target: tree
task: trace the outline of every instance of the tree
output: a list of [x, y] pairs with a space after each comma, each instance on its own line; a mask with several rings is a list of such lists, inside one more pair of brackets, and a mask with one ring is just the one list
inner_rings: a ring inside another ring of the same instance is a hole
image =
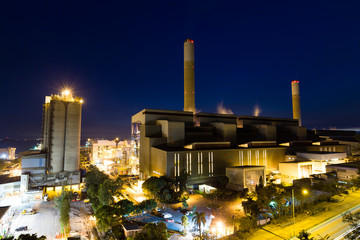
[[102, 231], [106, 231], [110, 229], [111, 228], [113, 224], [118, 222], [119, 218], [117, 214], [115, 214], [116, 210], [116, 208], [106, 205], [104, 205], [95, 210], [95, 214], [97, 221], [98, 226]]
[[134, 240], [167, 240], [168, 237], [166, 224], [164, 222], [160, 222], [156, 224], [154, 223], [149, 223], [144, 226], [141, 232], [134, 237]]
[[343, 215], [343, 222], [347, 222], [354, 230], [346, 236], [345, 235], [345, 239], [350, 239], [348, 240], [357, 239], [359, 235], [360, 237], [360, 228], [358, 228], [358, 226], [360, 223], [360, 212], [357, 212], [353, 214], [348, 212]]
[[69, 217], [70, 209], [70, 202], [72, 194], [71, 192], [63, 191], [60, 195], [55, 198], [55, 206], [60, 212], [60, 221], [62, 232], [66, 234], [70, 232], [70, 215]]
[[[37, 234], [22, 234], [16, 239], [19, 240], [46, 240], [46, 238], [47, 237], [43, 236], [38, 237]], [[8, 237], [0, 238], [3, 240], [15, 240], [14, 236], [6, 236]]]
[[184, 215], [181, 217], [181, 221], [184, 228], [184, 232], [188, 231], [187, 230], [187, 226], [189, 225], [188, 218], [186, 215]]
[[121, 192], [123, 181], [119, 178], [115, 181], [111, 179], [107, 179], [101, 184], [100, 185], [97, 195], [98, 198], [101, 205], [111, 205], [115, 203], [114, 197], [119, 197], [122, 195]]
[[303, 231], [300, 231], [297, 237], [301, 240], [312, 240], [315, 238], [311, 238], [310, 235], [312, 235], [305, 230], [301, 230]]
[[109, 178], [106, 174], [101, 171], [95, 166], [90, 166], [85, 176], [85, 181], [87, 189], [87, 194], [91, 202], [92, 206], [94, 210], [98, 208], [101, 204], [98, 197], [98, 195], [101, 183], [102, 184]]
[[161, 178], [155, 177], [151, 177], [145, 181], [142, 186], [143, 189], [145, 193], [154, 197], [158, 197], [159, 196], [161, 191], [167, 184], [166, 178], [160, 177]]
[[147, 199], [149, 200], [145, 200], [140, 203], [136, 206], [138, 212], [141, 212], [145, 210], [150, 211], [156, 208], [157, 207], [157, 203], [155, 199]]
[[46, 237], [45, 236], [37, 237], [37, 234], [21, 234], [18, 238], [18, 240], [46, 240]]
[[135, 209], [133, 202], [130, 201], [126, 199], [124, 200], [122, 200], [115, 204], [116, 209], [117, 209], [115, 214], [119, 216], [127, 215], [134, 211]]
[[205, 225], [206, 221], [205, 214], [204, 212], [195, 212], [195, 214], [193, 218], [193, 222], [198, 226], [200, 235], [200, 239], [203, 237], [201, 237], [202, 235], [201, 230], [201, 226], [204, 225]]

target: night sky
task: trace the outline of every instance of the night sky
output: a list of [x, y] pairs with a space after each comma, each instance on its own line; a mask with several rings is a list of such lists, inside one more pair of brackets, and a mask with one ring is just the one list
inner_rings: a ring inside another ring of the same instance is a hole
[[0, 138], [40, 137], [42, 108], [45, 96], [58, 93], [66, 86], [72, 87], [76, 95], [84, 97], [82, 137], [129, 138], [131, 116], [145, 108], [179, 110], [183, 108], [183, 41], [188, 38], [195, 39], [195, 57], [196, 107], [203, 112], [214, 112], [221, 101], [237, 115], [252, 115], [255, 105], [261, 106], [261, 116], [292, 118], [291, 80], [300, 80], [300, 89], [303, 125], [312, 128], [359, 128], [360, 110], [360, 1], [186, 1], [169, 0], [159, 1], [0, 1], [0, 47], [1, 115]]

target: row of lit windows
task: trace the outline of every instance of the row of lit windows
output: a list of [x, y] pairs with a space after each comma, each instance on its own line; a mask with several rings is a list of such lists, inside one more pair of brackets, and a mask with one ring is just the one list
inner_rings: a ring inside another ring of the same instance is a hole
[[320, 146], [320, 151], [331, 152], [336, 152], [336, 147], [335, 146], [333, 147], [323, 147], [325, 148], [321, 147]]
[[[248, 165], [252, 165], [253, 164], [259, 166], [260, 164], [260, 150], [256, 150], [254, 151], [247, 151], [247, 159]], [[204, 153], [200, 152], [197, 155], [197, 172], [199, 175], [203, 174], [203, 154]], [[174, 156], [175, 176], [179, 176], [180, 174], [180, 154], [175, 152]], [[192, 173], [192, 154], [190, 153], [186, 153], [186, 170], [187, 174], [191, 175]], [[213, 152], [209, 152], [208, 155], [209, 172], [209, 176], [213, 176], [213, 167], [214, 161]], [[239, 151], [239, 164], [240, 166], [244, 166], [244, 151]], [[267, 165], [267, 151], [262, 149], [263, 163], [266, 167]], [[252, 156], [254, 156], [254, 159], [252, 159]], [[252, 160], [254, 161], [256, 162], [252, 162]]]
[[[174, 157], [175, 176], [179, 176], [180, 174], [180, 154], [175, 152]], [[192, 173], [192, 157], [191, 153], [186, 153], [186, 170], [187, 174], [191, 175]], [[198, 153], [197, 157], [198, 169], [197, 167], [198, 173], [199, 175], [203, 174], [203, 153]], [[213, 152], [209, 152], [209, 176], [213, 176], [213, 161], [214, 163], [213, 156]]]
[[[248, 165], [254, 165], [252, 164], [259, 166], [260, 164], [260, 150], [250, 151], [252, 150], [248, 151], [247, 152], [247, 157]], [[239, 164], [240, 166], [244, 166], [244, 151], [239, 151]], [[264, 165], [267, 166], [267, 152], [266, 150], [262, 150], [263, 153]], [[252, 162], [253, 158], [252, 157], [252, 152], [254, 152], [255, 162], [253, 164]]]

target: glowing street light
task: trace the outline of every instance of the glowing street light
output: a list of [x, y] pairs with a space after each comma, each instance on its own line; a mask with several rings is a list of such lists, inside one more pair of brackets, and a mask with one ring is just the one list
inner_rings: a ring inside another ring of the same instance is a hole
[[[293, 236], [296, 236], [295, 223], [295, 205], [294, 198], [295, 200], [294, 195], [294, 186], [292, 189], [292, 197], [293, 213]], [[302, 189], [302, 193], [305, 195], [309, 194], [308, 193], [308, 190], [304, 189], [303, 191]]]

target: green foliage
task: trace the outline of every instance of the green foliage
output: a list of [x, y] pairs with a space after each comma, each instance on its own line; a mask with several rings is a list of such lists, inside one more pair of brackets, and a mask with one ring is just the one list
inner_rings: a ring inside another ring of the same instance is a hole
[[181, 218], [181, 221], [184, 228], [184, 232], [186, 232], [187, 228], [188, 224], [189, 226], [188, 217], [185, 215], [184, 214]]
[[[37, 234], [22, 234], [16, 239], [18, 240], [45, 240], [48, 239], [44, 236], [42, 236], [38, 237]], [[15, 238], [12, 236], [7, 236], [9, 237], [0, 238], [3, 240], [15, 240]]]
[[195, 212], [194, 215], [193, 219], [192, 219], [195, 224], [196, 225], [198, 226], [200, 235], [200, 240], [201, 238], [201, 234], [202, 234], [201, 230], [201, 226], [204, 225], [205, 225], [206, 221], [205, 214], [204, 212]]
[[87, 193], [88, 195], [97, 219], [97, 223], [100, 229], [106, 232], [106, 234], [112, 237], [116, 229], [120, 227], [120, 221], [123, 215], [129, 214], [134, 210], [134, 206], [132, 202], [127, 200], [122, 200], [116, 203], [115, 200], [116, 196], [118, 198], [122, 195], [121, 192], [124, 183], [119, 177], [115, 180], [111, 179], [104, 173], [94, 166], [90, 166], [86, 175], [86, 181]]
[[98, 208], [101, 204], [99, 198], [98, 199], [100, 186], [104, 181], [109, 179], [109, 178], [106, 174], [102, 172], [95, 166], [90, 166], [85, 176], [85, 181], [87, 189], [87, 194], [89, 198], [94, 209]]
[[[169, 178], [165, 176], [160, 176], [162, 177], [151, 177], [144, 182], [142, 186], [143, 190], [145, 194], [165, 203], [172, 203], [177, 202], [179, 201], [181, 197], [183, 192], [179, 191], [175, 192], [176, 185], [178, 185], [176, 181], [173, 181]], [[182, 178], [178, 178], [179, 182], [181, 180], [180, 185], [184, 183], [184, 179], [183, 181]], [[181, 186], [180, 189], [185, 189]]]
[[115, 206], [117, 209], [116, 213], [120, 216], [127, 215], [134, 211], [135, 209], [133, 202], [130, 201], [126, 199], [124, 200], [122, 200], [115, 204]]
[[70, 202], [73, 194], [72, 193], [72, 192], [63, 191], [60, 195], [55, 198], [55, 208], [57, 208], [60, 212], [60, 218], [59, 218], [61, 226], [62, 232], [66, 234], [70, 232], [70, 215], [69, 217], [70, 209]]
[[304, 230], [300, 231], [297, 237], [301, 240], [312, 240], [315, 238], [310, 237], [311, 234], [306, 231], [307, 230]]
[[164, 222], [160, 222], [156, 224], [154, 223], [149, 223], [144, 226], [141, 232], [134, 237], [134, 240], [166, 240], [168, 239], [167, 228], [165, 223]]
[[111, 205], [115, 203], [114, 198], [117, 194], [116, 194], [118, 187], [116, 183], [116, 182], [111, 179], [107, 179], [102, 183], [101, 183], [97, 194], [99, 201], [101, 205]]
[[150, 211], [156, 208], [157, 207], [157, 203], [155, 199], [148, 199], [150, 200], [145, 200], [140, 203], [135, 207], [137, 212], [139, 212], [139, 213], [145, 210]]
[[19, 236], [18, 239], [19, 240], [46, 240], [46, 237], [45, 236], [37, 237], [37, 234], [23, 234]]
[[114, 223], [118, 222], [119, 220], [119, 215], [114, 213], [117, 213], [117, 209], [111, 206], [107, 205], [104, 205], [95, 210], [95, 215], [97, 219], [97, 224], [100, 229], [104, 231], [106, 231], [110, 229]]
[[349, 225], [353, 228], [355, 228], [353, 231], [346, 236], [345, 235], [345, 239], [351, 240], [356, 239], [360, 236], [360, 228], [358, 228], [358, 227], [360, 223], [360, 212], [357, 212], [353, 214], [348, 212], [344, 214], [342, 219], [344, 223], [345, 222], [350, 224]]
[[234, 200], [239, 196], [237, 192], [227, 189], [218, 189], [213, 192], [209, 194], [205, 194], [205, 192], [203, 195], [205, 198], [210, 199], [217, 201], [218, 200], [225, 201], [229, 201]]
[[252, 216], [256, 217], [260, 212], [259, 209], [260, 207], [258, 202], [253, 200], [252, 198], [247, 198], [247, 201], [243, 201], [242, 203], [244, 210], [245, 214], [249, 215], [247, 216]]

